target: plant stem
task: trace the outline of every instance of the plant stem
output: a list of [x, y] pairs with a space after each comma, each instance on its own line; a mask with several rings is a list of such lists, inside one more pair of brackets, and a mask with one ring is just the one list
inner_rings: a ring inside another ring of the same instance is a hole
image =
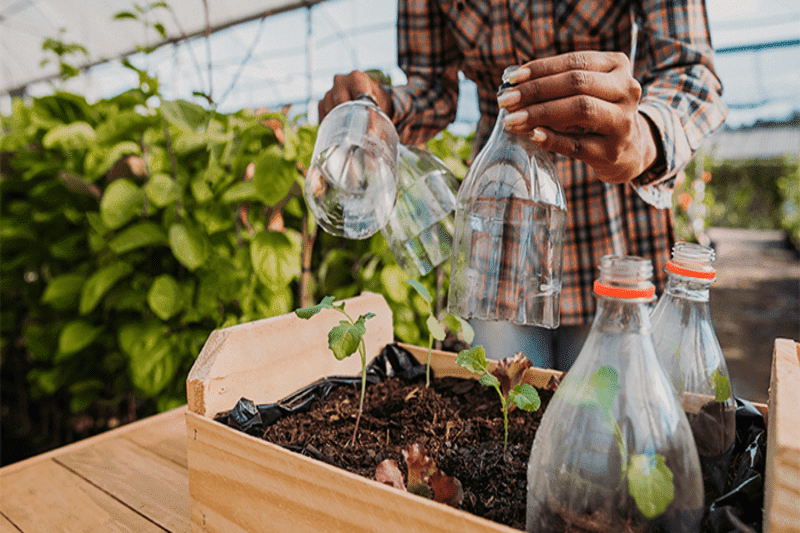
[[430, 377], [431, 357], [433, 342], [434, 339], [432, 334], [429, 334], [428, 354], [427, 358], [426, 377], [426, 387], [430, 387]]
[[359, 426], [363, 410], [363, 406], [365, 399], [366, 377], [366, 358], [365, 343], [362, 339], [359, 345], [359, 352], [362, 364], [361, 383], [361, 390], [359, 408], [352, 438], [352, 444], [355, 445], [357, 433]]

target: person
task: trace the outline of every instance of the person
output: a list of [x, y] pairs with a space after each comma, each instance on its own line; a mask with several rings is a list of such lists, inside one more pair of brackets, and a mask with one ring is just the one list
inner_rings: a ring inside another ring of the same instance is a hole
[[[721, 99], [722, 85], [715, 72], [704, 0], [530, 0], [398, 0], [398, 63], [407, 76], [406, 86], [383, 86], [359, 70], [334, 77], [333, 86], [318, 104], [320, 121], [334, 106], [368, 92], [393, 121], [403, 143], [416, 144], [426, 141], [454, 121], [459, 93], [459, 71], [476, 83], [481, 116], [476, 129], [473, 156], [487, 139], [501, 105], [509, 111], [504, 127], [513, 132], [527, 135], [552, 154], [567, 200], [561, 326], [556, 332], [506, 323], [477, 323], [475, 344], [483, 344], [494, 359], [512, 355], [520, 347], [539, 366], [568, 370], [578, 353], [594, 316], [596, 304], [592, 288], [600, 258], [607, 254], [637, 255], [653, 261], [657, 291], [662, 291], [666, 280], [665, 268], [674, 240], [671, 199], [675, 179], [707, 136], [723, 123], [727, 110]], [[496, 94], [505, 67], [520, 64], [512, 80], [518, 86], [498, 100]]]

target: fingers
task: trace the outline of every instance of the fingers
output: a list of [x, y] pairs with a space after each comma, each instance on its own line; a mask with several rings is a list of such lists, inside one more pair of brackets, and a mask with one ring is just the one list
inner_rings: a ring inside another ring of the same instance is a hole
[[506, 116], [505, 123], [506, 129], [512, 133], [523, 134], [530, 133], [536, 126], [543, 126], [556, 131], [568, 132], [572, 131], [587, 132], [618, 136], [625, 136], [631, 127], [631, 115], [615, 104], [596, 97], [584, 95], [578, 95], [560, 99], [546, 101], [511, 113]]
[[627, 100], [638, 101], [641, 90], [636, 80], [620, 73], [622, 71], [601, 72], [582, 70], [573, 70], [521, 83], [512, 89], [507, 89], [498, 98], [498, 104], [512, 112], [516, 111], [532, 104], [579, 95], [587, 95], [610, 102], [618, 102]]
[[527, 81], [570, 71], [579, 70], [602, 72], [610, 72], [616, 69], [626, 69], [630, 71], [629, 61], [625, 54], [617, 52], [581, 51], [567, 53], [532, 61], [523, 65], [510, 75], [509, 81], [516, 84]]
[[333, 86], [318, 103], [319, 121], [321, 122], [328, 113], [334, 108], [342, 103], [353, 100], [362, 94], [369, 94], [387, 114], [392, 110], [389, 107], [390, 103], [390, 99], [384, 90], [364, 72], [357, 71], [353, 71], [345, 75], [334, 75]]

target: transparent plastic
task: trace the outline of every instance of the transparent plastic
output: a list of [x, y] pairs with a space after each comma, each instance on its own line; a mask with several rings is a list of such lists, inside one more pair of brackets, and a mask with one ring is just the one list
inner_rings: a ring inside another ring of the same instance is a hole
[[[563, 242], [566, 219], [566, 204], [563, 190], [550, 155], [534, 144], [528, 136], [511, 134], [504, 129], [505, 110], [501, 109], [491, 136], [472, 164], [459, 190], [456, 203], [454, 244], [447, 311], [460, 317], [513, 322], [517, 324], [540, 326], [553, 329], [559, 326], [563, 262]], [[499, 94], [513, 86], [506, 82], [501, 86]], [[504, 81], [515, 67], [510, 67], [504, 74]]]
[[736, 404], [726, 362], [712, 323], [709, 305], [709, 289], [716, 276], [712, 264], [716, 254], [712, 248], [693, 243], [679, 242], [673, 247], [672, 260], [667, 269], [669, 273], [667, 286], [651, 315], [654, 342], [658, 358], [678, 394], [691, 426], [706, 482], [705, 489], [713, 498], [723, 493], [735, 436], [735, 422]]
[[428, 152], [400, 144], [398, 159], [398, 182], [397, 203], [387, 223], [381, 230], [401, 268], [411, 277], [423, 275], [450, 258], [454, 231], [454, 213], [458, 181], [443, 162]]
[[323, 230], [331, 234], [352, 239], [365, 239], [378, 232], [388, 221], [395, 204], [397, 192], [397, 163], [399, 139], [392, 122], [368, 96], [362, 96], [356, 100], [343, 103], [333, 109], [324, 119], [320, 125], [304, 190], [306, 202]]
[[648, 304], [654, 300], [651, 261], [636, 257], [607, 256], [602, 259], [599, 279], [595, 285], [598, 307], [589, 335], [578, 357], [548, 405], [533, 444], [528, 467], [527, 532], [545, 533], [567, 525], [589, 531], [699, 532], [703, 514], [704, 496], [698, 455], [686, 416], [671, 385], [657, 360], [652, 340]]

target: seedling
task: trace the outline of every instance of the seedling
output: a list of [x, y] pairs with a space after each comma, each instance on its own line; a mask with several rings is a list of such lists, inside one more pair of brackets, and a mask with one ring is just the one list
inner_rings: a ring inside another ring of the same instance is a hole
[[[426, 323], [429, 332], [428, 355], [426, 369], [426, 386], [430, 386], [430, 378], [431, 356], [433, 344], [434, 340], [444, 341], [446, 337], [445, 324], [436, 319], [433, 304], [433, 299], [429, 291], [419, 282], [410, 278], [407, 282], [420, 296], [428, 305], [428, 316]], [[470, 344], [474, 337], [474, 333], [473, 329], [468, 322], [460, 317], [453, 315], [448, 315], [457, 321], [465, 342]]]
[[590, 377], [590, 396], [583, 401], [596, 407], [603, 415], [613, 432], [621, 458], [622, 479], [627, 479], [629, 493], [633, 498], [638, 508], [647, 519], [651, 519], [662, 514], [674, 499], [673, 473], [666, 464], [664, 456], [659, 454], [634, 454], [629, 457], [627, 447], [620, 428], [611, 411], [615, 398], [621, 388], [618, 371], [610, 366], [602, 366]]
[[511, 358], [507, 358], [500, 362], [493, 372], [489, 372], [488, 363], [485, 356], [485, 350], [481, 345], [459, 352], [456, 363], [471, 372], [481, 376], [479, 380], [482, 385], [494, 387], [500, 397], [504, 420], [504, 451], [507, 446], [508, 434], [508, 413], [515, 406], [527, 411], [537, 411], [541, 405], [541, 400], [535, 388], [528, 383], [524, 383], [525, 371], [533, 365], [521, 352]]
[[408, 474], [407, 488], [396, 462], [391, 459], [386, 459], [379, 464], [376, 470], [375, 479], [380, 482], [454, 507], [458, 506], [463, 500], [463, 488], [458, 478], [446, 476], [438, 467], [422, 445], [415, 443], [404, 448], [402, 453], [406, 463]]
[[328, 332], [328, 346], [338, 360], [342, 360], [359, 350], [362, 365], [361, 382], [361, 391], [359, 409], [353, 434], [352, 442], [355, 443], [356, 436], [361, 418], [365, 396], [366, 382], [366, 349], [363, 337], [366, 332], [365, 321], [374, 317], [374, 313], [369, 312], [360, 316], [354, 321], [344, 309], [344, 302], [334, 306], [334, 297], [328, 295], [317, 305], [296, 310], [294, 314], [303, 319], [309, 319], [324, 309], [334, 309], [340, 312], [345, 316], [347, 320], [342, 320]]

